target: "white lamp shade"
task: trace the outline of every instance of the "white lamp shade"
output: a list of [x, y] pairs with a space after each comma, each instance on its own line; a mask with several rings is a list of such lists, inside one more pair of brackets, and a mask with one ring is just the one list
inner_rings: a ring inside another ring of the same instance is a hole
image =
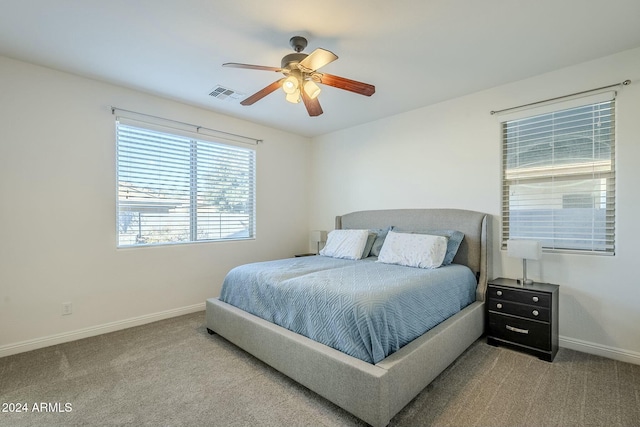
[[309, 98], [314, 99], [320, 94], [321, 90], [319, 86], [314, 82], [312, 80], [308, 80], [304, 85], [304, 90], [309, 97]]
[[295, 103], [299, 103], [300, 101], [300, 92], [297, 88], [293, 93], [289, 93], [286, 95], [286, 99], [288, 102]]
[[284, 81], [282, 85], [282, 90], [283, 88], [284, 92], [288, 94], [292, 94], [297, 90], [299, 86], [299, 82], [297, 78], [293, 76], [288, 76]]
[[314, 230], [310, 232], [310, 240], [314, 242], [326, 242], [327, 238], [327, 231], [321, 230]]
[[510, 257], [533, 260], [539, 260], [541, 257], [541, 242], [533, 240], [517, 239], [511, 239], [507, 241], [507, 255]]

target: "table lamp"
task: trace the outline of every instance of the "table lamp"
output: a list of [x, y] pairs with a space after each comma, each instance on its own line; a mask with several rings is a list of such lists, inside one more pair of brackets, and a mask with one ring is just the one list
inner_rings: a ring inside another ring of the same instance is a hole
[[316, 242], [317, 249], [315, 254], [319, 254], [320, 248], [320, 243], [322, 242], [326, 242], [327, 238], [327, 231], [321, 230], [314, 230], [310, 232], [310, 240], [314, 242]]
[[539, 241], [522, 239], [509, 239], [507, 242], [507, 254], [509, 257], [520, 258], [523, 260], [523, 277], [521, 283], [524, 285], [531, 285], [534, 281], [527, 278], [527, 260], [539, 260], [541, 257], [541, 244]]

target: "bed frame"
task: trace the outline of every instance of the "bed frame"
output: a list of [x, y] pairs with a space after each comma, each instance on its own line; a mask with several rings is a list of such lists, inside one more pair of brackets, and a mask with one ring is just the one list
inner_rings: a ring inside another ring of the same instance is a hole
[[206, 300], [206, 323], [209, 333], [216, 333], [308, 388], [373, 426], [385, 427], [396, 414], [484, 333], [485, 309], [484, 305], [488, 268], [488, 215], [480, 212], [455, 209], [396, 209], [361, 211], [336, 217], [336, 229], [384, 228], [392, 225], [405, 230], [456, 229], [466, 234], [453, 263], [470, 266], [478, 279], [475, 302], [375, 365], [365, 362], [278, 326], [214, 298]]

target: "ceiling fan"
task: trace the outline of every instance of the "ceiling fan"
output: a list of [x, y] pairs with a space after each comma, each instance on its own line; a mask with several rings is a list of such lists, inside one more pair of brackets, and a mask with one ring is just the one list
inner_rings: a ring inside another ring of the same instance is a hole
[[375, 91], [375, 86], [341, 77], [316, 71], [320, 68], [338, 59], [335, 54], [319, 47], [310, 54], [301, 53], [307, 45], [307, 40], [301, 36], [295, 36], [290, 39], [290, 44], [296, 53], [288, 54], [281, 59], [281, 68], [237, 63], [224, 63], [223, 66], [229, 67], [280, 72], [285, 76], [245, 99], [240, 104], [246, 106], [253, 104], [281, 87], [286, 94], [286, 100], [293, 103], [299, 103], [302, 99], [310, 116], [320, 116], [323, 111], [317, 98], [321, 90], [317, 83], [323, 84], [370, 97]]

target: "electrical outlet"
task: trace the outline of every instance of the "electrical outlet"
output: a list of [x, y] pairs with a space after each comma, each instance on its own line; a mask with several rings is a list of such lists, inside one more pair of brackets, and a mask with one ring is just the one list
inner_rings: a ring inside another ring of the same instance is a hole
[[62, 303], [62, 315], [71, 315], [72, 313], [72, 303], [70, 302], [65, 302], [67, 303]]

